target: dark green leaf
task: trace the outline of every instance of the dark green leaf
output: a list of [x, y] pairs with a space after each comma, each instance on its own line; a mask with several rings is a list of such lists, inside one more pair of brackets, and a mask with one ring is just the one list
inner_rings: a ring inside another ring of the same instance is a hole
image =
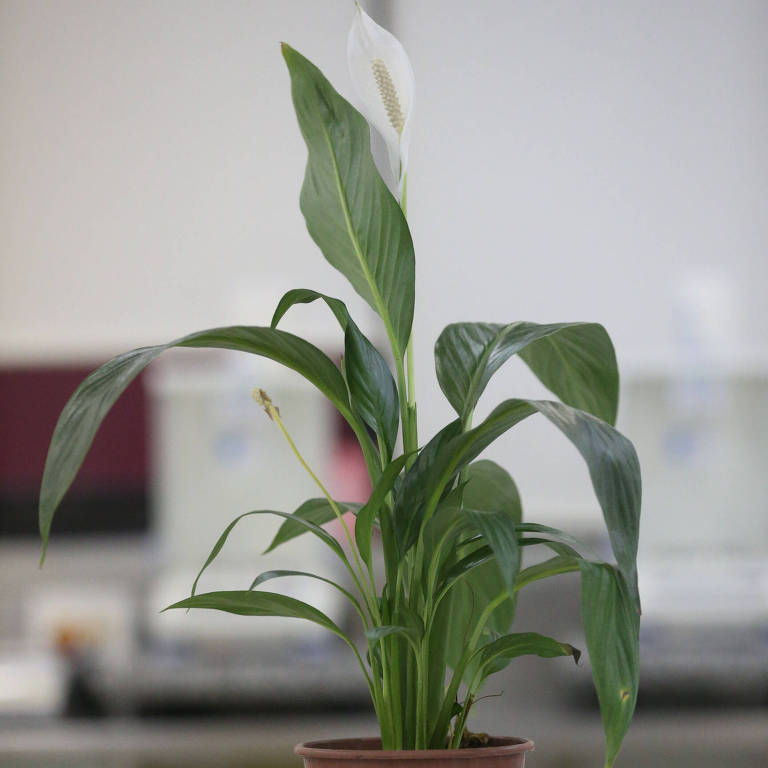
[[515, 522], [514, 517], [503, 511], [465, 509], [467, 516], [481, 533], [483, 538], [491, 548], [495, 556], [495, 562], [502, 577], [503, 583], [509, 594], [513, 597], [515, 581], [520, 565], [520, 551], [518, 546]]
[[[336, 518], [336, 514], [326, 498], [314, 498], [306, 501], [289, 516], [278, 530], [270, 544], [264, 552], [266, 554], [273, 550], [278, 546], [311, 530], [304, 523], [308, 522], [318, 526], [322, 525]], [[358, 510], [361, 505], [350, 503], [336, 503], [343, 513]]]
[[397, 490], [393, 515], [394, 530], [399, 552], [401, 556], [416, 542], [427, 501], [426, 480], [436, 472], [436, 465], [445, 463], [445, 446], [461, 433], [461, 425], [458, 420], [449, 424], [439, 432], [422, 448], [416, 461], [404, 476], [401, 484]]
[[368, 123], [351, 105], [338, 94], [317, 67], [288, 45], [283, 44], [283, 54], [291, 76], [292, 96], [300, 128], [309, 152], [307, 168], [301, 195], [301, 206], [310, 234], [329, 262], [345, 275], [355, 289], [382, 318], [395, 347], [395, 353], [402, 356], [410, 336], [414, 299], [414, 255], [410, 232], [400, 207], [379, 175], [370, 152], [370, 136]]
[[353, 605], [362, 619], [364, 615], [362, 608], [357, 599], [346, 589], [332, 580], [312, 573], [292, 570], [270, 570], [262, 573], [254, 579], [249, 588], [252, 591], [262, 584], [273, 579], [296, 576], [314, 579], [330, 585], [343, 594]]
[[399, 401], [397, 389], [388, 365], [380, 353], [360, 331], [350, 317], [345, 334], [345, 371], [352, 405], [363, 420], [381, 439], [386, 451], [387, 460], [391, 457], [398, 431], [399, 421]]
[[544, 543], [547, 545], [556, 544], [561, 545], [558, 547], [549, 547], [562, 554], [568, 554], [580, 557], [582, 552], [587, 551], [588, 547], [574, 537], [558, 529], [534, 523], [520, 523], [517, 527], [518, 533], [526, 534], [533, 533], [540, 534], [540, 537], [526, 537], [521, 541], [528, 542]]
[[641, 499], [641, 481], [639, 461], [632, 443], [607, 423], [591, 415], [556, 402], [546, 401], [529, 401], [551, 422], [561, 430], [577, 448], [587, 463], [594, 490], [603, 512], [613, 551], [620, 569], [626, 581], [638, 613], [640, 609], [636, 567]]
[[71, 397], [61, 413], [50, 445], [42, 482], [39, 511], [39, 519], [44, 558], [53, 517], [56, 509], [77, 473], [103, 419], [115, 401], [135, 377], [157, 356], [171, 347], [200, 347], [230, 349], [260, 355], [276, 361], [300, 373], [326, 395], [350, 424], [361, 442], [369, 466], [375, 465], [367, 432], [364, 425], [350, 408], [346, 384], [339, 371], [329, 358], [313, 345], [294, 335], [270, 328], [235, 326], [197, 332], [167, 344], [135, 350], [115, 357], [88, 376]]
[[637, 589], [636, 558], [639, 529], [641, 486], [639, 463], [632, 443], [609, 425], [592, 415], [557, 402], [512, 399], [502, 403], [478, 426], [438, 446], [428, 470], [420, 480], [422, 497], [416, 497], [412, 512], [417, 531], [423, 519], [431, 516], [446, 486], [458, 472], [500, 435], [523, 419], [538, 411], [563, 432], [577, 448], [587, 463], [592, 483], [603, 513], [614, 553], [639, 611], [639, 597]]
[[[496, 671], [506, 665], [514, 658], [525, 655], [535, 655], [545, 658], [552, 658], [562, 656], [572, 656], [577, 663], [582, 652], [568, 644], [559, 642], [551, 638], [535, 633], [515, 633], [503, 636], [479, 649], [475, 654], [474, 661], [479, 670], [478, 674], [481, 680], [489, 669]], [[503, 666], [499, 667], [498, 662], [502, 662]]]
[[567, 404], [589, 412], [610, 423], [615, 423], [618, 400], [618, 372], [613, 346], [604, 328], [596, 323], [565, 323], [542, 325], [525, 322], [516, 322], [508, 325], [481, 323], [458, 323], [447, 326], [438, 339], [435, 349], [437, 376], [444, 395], [466, 423], [492, 375], [513, 355], [519, 354], [543, 384]]
[[559, 555], [543, 562], [532, 565], [520, 571], [517, 578], [515, 588], [518, 591], [532, 582], [553, 576], [571, 572], [578, 571], [581, 560], [580, 558], [567, 555]]
[[[203, 573], [215, 559], [223, 547], [230, 533], [240, 520], [251, 515], [272, 515], [284, 518], [298, 528], [312, 533], [322, 541], [331, 549], [346, 563], [347, 559], [340, 544], [333, 536], [306, 517], [299, 515], [300, 511], [311, 502], [307, 502], [292, 514], [270, 510], [257, 510], [244, 513], [233, 520], [225, 529], [219, 538], [194, 581], [191, 592], [193, 596], [199, 580]], [[274, 542], [267, 551], [268, 552], [274, 546]]]
[[219, 591], [192, 596], [169, 606], [163, 610], [180, 609], [213, 609], [246, 616], [272, 616], [304, 619], [324, 627], [349, 642], [348, 638], [332, 620], [319, 610], [302, 601], [276, 593], [245, 590], [247, 591]]
[[414, 630], [403, 626], [388, 625], [386, 626], [379, 626], [366, 630], [365, 634], [368, 639], [372, 641], [377, 641], [392, 635], [401, 635], [411, 640], [418, 640], [419, 637]]
[[634, 712], [638, 692], [639, 672], [639, 617], [634, 605], [634, 599], [621, 573], [610, 565], [584, 561], [580, 564], [582, 580], [582, 616], [594, 682], [599, 700], [606, 740], [606, 753], [605, 768], [611, 768], [618, 753]]
[[341, 326], [342, 330], [346, 330], [349, 314], [345, 304], [340, 300], [315, 291], [310, 289], [294, 289], [289, 291], [281, 298], [273, 315], [271, 323], [271, 328], [276, 328], [279, 322], [288, 310], [293, 306], [300, 303], [304, 304], [313, 302], [319, 299], [323, 300], [331, 310]]
[[374, 522], [375, 518], [406, 462], [408, 457], [404, 454], [388, 464], [375, 486], [368, 500], [358, 514], [355, 526], [355, 538], [357, 546], [363, 560], [369, 568], [372, 568], [372, 559], [371, 542]]
[[467, 483], [463, 496], [464, 505], [477, 510], [503, 509], [518, 525], [522, 519], [522, 504], [517, 486], [509, 473], [495, 462], [488, 460], [482, 460], [471, 463], [467, 475]]

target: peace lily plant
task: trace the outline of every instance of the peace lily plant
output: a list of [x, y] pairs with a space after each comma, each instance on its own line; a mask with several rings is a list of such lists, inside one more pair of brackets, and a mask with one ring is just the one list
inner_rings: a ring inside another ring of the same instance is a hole
[[[258, 389], [254, 395], [288, 440], [299, 461], [316, 481], [321, 493], [294, 511], [254, 510], [238, 516], [216, 542], [200, 573], [215, 559], [236, 523], [246, 515], [271, 515], [284, 519], [267, 552], [300, 535], [310, 534], [337, 556], [352, 580], [347, 587], [312, 573], [276, 570], [260, 574], [247, 589], [196, 594], [197, 578], [191, 596], [169, 607], [217, 609], [237, 614], [302, 618], [323, 626], [350, 646], [370, 690], [384, 749], [443, 749], [464, 747], [468, 715], [486, 679], [521, 655], [580, 657], [572, 645], [534, 632], [511, 632], [518, 593], [531, 583], [568, 572], [580, 573], [583, 626], [606, 737], [605, 766], [612, 766], [632, 717], [638, 690], [639, 602], [636, 567], [641, 489], [639, 465], [632, 444], [615, 429], [619, 379], [613, 345], [601, 324], [579, 322], [548, 324], [459, 322], [446, 327], [435, 344], [436, 379], [458, 417], [424, 443], [418, 438], [412, 345], [414, 301], [414, 253], [405, 207], [408, 149], [414, 93], [412, 69], [401, 44], [357, 7], [348, 45], [350, 72], [369, 121], [385, 140], [389, 154], [392, 192], [377, 170], [370, 151], [369, 123], [334, 89], [317, 67], [290, 46], [282, 45], [299, 126], [309, 152], [300, 202], [309, 233], [328, 261], [341, 272], [379, 316], [388, 337], [394, 368], [358, 327], [341, 300], [306, 289], [290, 290], [279, 302], [269, 327], [236, 326], [200, 331], [163, 345], [141, 348], [115, 357], [86, 378], [65, 406], [55, 429], [44, 472], [39, 512], [44, 558], [54, 513], [82, 463], [102, 419], [126, 387], [153, 359], [171, 347], [225, 348], [266, 357], [300, 373], [331, 401], [359, 440], [373, 489], [364, 506], [334, 500], [304, 461], [268, 394]], [[572, 442], [586, 462], [613, 549], [615, 564], [587, 559], [571, 536], [553, 528], [524, 520], [519, 493], [510, 474], [496, 463], [478, 458], [495, 439], [535, 413], [540, 414]], [[311, 605], [262, 588], [267, 582], [288, 577], [320, 578], [340, 591], [360, 618], [366, 646], [361, 648], [328, 617]], [[282, 318], [295, 304], [322, 300], [338, 321], [345, 351], [340, 367], [308, 341], [277, 328]], [[492, 375], [513, 355], [522, 360], [557, 400], [506, 399], [475, 425], [472, 415]], [[383, 581], [374, 573], [374, 529], [379, 530], [385, 574]], [[321, 526], [336, 518], [343, 528], [343, 545]], [[528, 564], [526, 554], [536, 551], [550, 552]], [[349, 511], [356, 516], [354, 527], [346, 524]]]

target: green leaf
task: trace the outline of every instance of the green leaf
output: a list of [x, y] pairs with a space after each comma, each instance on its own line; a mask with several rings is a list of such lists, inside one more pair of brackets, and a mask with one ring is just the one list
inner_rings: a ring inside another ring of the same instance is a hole
[[401, 209], [377, 171], [370, 150], [370, 135], [368, 123], [348, 102], [339, 95], [317, 67], [288, 45], [283, 44], [282, 50], [291, 78], [292, 96], [299, 124], [309, 155], [300, 203], [311, 236], [331, 264], [345, 275], [355, 289], [382, 318], [393, 345], [394, 353], [401, 358], [410, 336], [414, 301], [414, 253], [410, 233]]
[[345, 304], [339, 300], [309, 289], [294, 289], [286, 293], [280, 301], [272, 319], [272, 327], [276, 326], [288, 309], [298, 303], [310, 303], [319, 299], [324, 301], [334, 314], [345, 333], [345, 352], [343, 374], [348, 386], [353, 406], [364, 422], [382, 438], [387, 451], [387, 458], [391, 457], [399, 425], [399, 405], [397, 389], [388, 366], [382, 355], [361, 332], [350, 316]]
[[[404, 478], [403, 489], [409, 489], [410, 493], [403, 493], [402, 516], [407, 522], [399, 541], [403, 553], [415, 542], [423, 522], [430, 519], [442, 496], [459, 472], [474, 459], [499, 436], [516, 424], [536, 412], [535, 408], [525, 401], [517, 400], [508, 400], [498, 406], [480, 425], [467, 432], [461, 432], [461, 424], [458, 420], [448, 425], [423, 449], [422, 454]], [[426, 460], [422, 461], [422, 455], [426, 455]]]
[[296, 576], [314, 579], [330, 585], [340, 592], [351, 602], [361, 619], [364, 620], [364, 615], [362, 607], [357, 599], [346, 589], [332, 580], [312, 573], [292, 570], [271, 570], [262, 573], [254, 579], [249, 588], [252, 591], [265, 582], [278, 578], [291, 577]]
[[491, 460], [479, 460], [471, 464], [467, 476], [467, 483], [463, 496], [464, 504], [477, 510], [503, 509], [518, 525], [522, 519], [522, 504], [518, 489], [511, 475], [501, 466]]
[[306, 503], [292, 514], [271, 510], [255, 510], [244, 513], [235, 518], [223, 531], [194, 581], [191, 592], [194, 596], [199, 580], [204, 572], [215, 559], [225, 544], [229, 535], [239, 521], [252, 515], [272, 515], [284, 518], [295, 526], [312, 533], [323, 542], [346, 563], [348, 562], [342, 547], [334, 537], [309, 519], [298, 514], [310, 501]]
[[531, 543], [542, 543], [561, 554], [566, 554], [581, 557], [581, 552], [589, 549], [586, 545], [574, 537], [558, 529], [534, 523], [520, 523], [517, 527], [518, 533], [538, 533], [541, 537], [526, 537], [521, 540], [521, 544], [525, 545]]
[[346, 330], [349, 315], [346, 305], [342, 301], [310, 289], [292, 289], [285, 293], [277, 305], [270, 324], [272, 328], [276, 328], [279, 322], [288, 310], [293, 306], [300, 303], [304, 304], [313, 302], [319, 299], [324, 301], [331, 310], [341, 326], [342, 330]]
[[466, 508], [466, 514], [481, 533], [483, 538], [489, 545], [495, 556], [495, 562], [502, 577], [503, 583], [511, 597], [514, 596], [514, 589], [515, 581], [520, 565], [520, 552], [518, 544], [514, 518], [504, 511], [477, 510]]
[[601, 712], [606, 739], [606, 768], [612, 767], [634, 713], [639, 683], [639, 615], [635, 609], [633, 597], [621, 573], [610, 565], [581, 561], [582, 591], [582, 616], [592, 672]]
[[516, 322], [508, 325], [481, 323], [458, 323], [447, 326], [438, 339], [435, 349], [437, 375], [442, 390], [463, 421], [467, 421], [492, 375], [513, 355], [519, 354], [545, 386], [567, 404], [593, 414], [610, 423], [615, 423], [618, 400], [618, 371], [613, 346], [604, 328], [596, 323], [565, 323], [542, 325], [525, 322]]
[[271, 616], [304, 619], [324, 627], [345, 640], [351, 642], [336, 624], [322, 612], [305, 602], [278, 593], [244, 590], [246, 591], [219, 591], [192, 596], [169, 606], [163, 610], [182, 609], [212, 609], [245, 616]]
[[[336, 518], [336, 513], [326, 498], [322, 497], [308, 500], [298, 507], [281, 525], [270, 544], [263, 552], [266, 554], [288, 541], [307, 532], [310, 528], [304, 523], [308, 522], [320, 526]], [[353, 511], [359, 508], [358, 504], [342, 503], [337, 503], [342, 512]]]
[[357, 546], [363, 560], [370, 570], [372, 567], [372, 550], [371, 543], [374, 521], [386, 497], [390, 492], [396, 480], [406, 463], [408, 456], [403, 455], [388, 464], [375, 486], [368, 500], [357, 515], [355, 526], [355, 538]]
[[535, 564], [520, 571], [517, 578], [515, 586], [516, 592], [529, 584], [539, 580], [553, 576], [571, 572], [578, 571], [580, 567], [581, 558], [568, 555], [559, 555], [540, 563]]
[[573, 646], [536, 633], [516, 633], [503, 636], [479, 649], [474, 654], [473, 663], [477, 665], [480, 680], [484, 679], [488, 670], [497, 671], [507, 665], [512, 659], [525, 655], [534, 655], [545, 658], [553, 658], [563, 656], [573, 656], [574, 661], [578, 663], [581, 652]]
[[403, 636], [411, 642], [419, 640], [419, 635], [412, 628], [396, 625], [387, 625], [383, 626], [377, 626], [365, 631], [365, 634], [368, 640], [375, 642], [393, 635], [399, 635]]
[[393, 514], [393, 526], [399, 553], [402, 557], [415, 542], [418, 536], [427, 502], [427, 489], [425, 483], [445, 461], [445, 448], [461, 431], [461, 423], [457, 420], [448, 425], [435, 435], [422, 449], [413, 465], [404, 476], [401, 486], [397, 489]]
[[578, 450], [586, 461], [594, 490], [601, 507], [615, 557], [626, 582], [638, 613], [640, 609], [636, 563], [639, 533], [639, 523], [641, 503], [641, 479], [639, 462], [632, 443], [607, 423], [589, 414], [552, 401], [529, 401], [552, 423], [564, 433]]
[[256, 354], [276, 361], [298, 372], [325, 394], [351, 426], [360, 440], [369, 466], [375, 466], [376, 462], [365, 426], [350, 408], [346, 384], [340, 372], [328, 357], [313, 345], [294, 335], [270, 328], [235, 326], [197, 332], [163, 345], [138, 349], [115, 357], [88, 376], [77, 389], [63, 409], [53, 435], [46, 462], [42, 483], [39, 510], [39, 523], [43, 546], [41, 563], [44, 558], [54, 513], [76, 475], [102, 421], [116, 400], [135, 377], [158, 355], [172, 347], [202, 347], [228, 349]]
[[386, 451], [387, 460], [391, 457], [397, 436], [399, 423], [399, 399], [396, 385], [389, 368], [381, 354], [361, 332], [350, 318], [345, 333], [345, 371], [352, 405], [363, 420], [381, 439]]
[[[446, 487], [460, 470], [505, 431], [537, 411], [562, 431], [577, 448], [587, 463], [594, 490], [601, 507], [615, 556], [639, 611], [640, 605], [637, 587], [636, 558], [638, 545], [641, 486], [639, 462], [632, 443], [607, 423], [589, 414], [558, 402], [512, 399], [503, 402], [478, 426], [445, 442], [437, 447], [428, 469], [419, 480], [421, 484], [421, 496], [414, 499], [412, 515], [417, 532], [423, 519], [429, 519]], [[405, 475], [406, 483], [411, 472]]]

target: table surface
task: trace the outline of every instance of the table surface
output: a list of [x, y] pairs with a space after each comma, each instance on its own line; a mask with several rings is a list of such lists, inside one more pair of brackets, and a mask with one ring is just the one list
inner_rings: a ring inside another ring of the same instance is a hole
[[[181, 720], [173, 721], [131, 720], [23, 722], [0, 723], [0, 763], [6, 768], [169, 768], [176, 766], [216, 766], [220, 768], [280, 768], [299, 765], [291, 750], [298, 741], [320, 738], [375, 734], [377, 724], [368, 716], [334, 714], [329, 716], [301, 715], [231, 720]], [[768, 763], [768, 708], [699, 713], [676, 711], [637, 714], [616, 768], [645, 768], [652, 765], [679, 768], [720, 768], [724, 765], [738, 765], [742, 768], [764, 768]], [[526, 713], [527, 727], [519, 733], [537, 742], [537, 750], [527, 759], [528, 768], [594, 768], [601, 765], [602, 736], [599, 720], [591, 711], [583, 716], [564, 713]], [[492, 723], [493, 716], [486, 725], [494, 732], [502, 733], [504, 724]]]

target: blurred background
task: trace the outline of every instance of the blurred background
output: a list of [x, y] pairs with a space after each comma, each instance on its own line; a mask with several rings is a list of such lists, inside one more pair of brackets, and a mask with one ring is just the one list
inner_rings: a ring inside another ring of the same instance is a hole
[[[321, 256], [307, 235], [297, 202], [307, 154], [295, 122], [279, 41], [287, 41], [317, 63], [341, 93], [354, 100], [346, 67], [346, 36], [353, 13], [352, 0], [0, 0], [0, 593], [0, 762], [4, 766], [288, 766], [297, 740], [376, 732], [363, 685], [345, 649], [301, 623], [199, 612], [160, 614], [160, 608], [184, 596], [219, 533], [237, 514], [257, 507], [290, 510], [315, 493], [278, 433], [249, 397], [255, 385], [270, 392], [300, 448], [336, 496], [351, 501], [366, 497], [365, 471], [352, 442], [326, 402], [291, 372], [232, 353], [173, 352], [149, 369], [116, 405], [57, 517], [45, 569], [38, 571], [37, 496], [47, 444], [60, 409], [79, 381], [112, 354], [227, 323], [266, 325], [283, 290], [307, 286], [346, 299], [363, 330], [383, 343], [377, 320]], [[618, 763], [623, 767], [768, 765], [768, 263], [768, 5], [762, 0], [489, 0], [483, 3], [367, 0], [367, 11], [404, 41], [417, 75], [408, 214], [417, 252], [416, 360], [422, 440], [453, 418], [435, 380], [431, 347], [445, 323], [462, 320], [600, 321], [614, 338], [622, 374], [620, 428], [635, 442], [645, 474], [640, 566], [643, 601], [642, 682], [637, 715]], [[601, 764], [602, 731], [587, 667], [525, 658], [491, 681], [469, 727], [535, 739], [532, 768], [584, 768]], [[563, 527], [605, 552], [601, 518], [581, 458], [546, 423], [530, 419], [487, 452], [513, 471], [530, 520]], [[240, 589], [266, 567], [334, 570], [321, 551], [303, 538], [263, 558], [275, 524], [250, 518], [239, 527], [200, 587]], [[516, 625], [582, 645], [577, 580], [566, 576], [527, 588]], [[337, 358], [343, 342], [326, 312], [315, 306], [296, 308], [284, 323]], [[480, 404], [480, 417], [504, 396], [544, 394], [525, 367], [512, 360], [493, 381]], [[326, 589], [285, 583], [284, 587], [352, 627], [354, 623]]]

